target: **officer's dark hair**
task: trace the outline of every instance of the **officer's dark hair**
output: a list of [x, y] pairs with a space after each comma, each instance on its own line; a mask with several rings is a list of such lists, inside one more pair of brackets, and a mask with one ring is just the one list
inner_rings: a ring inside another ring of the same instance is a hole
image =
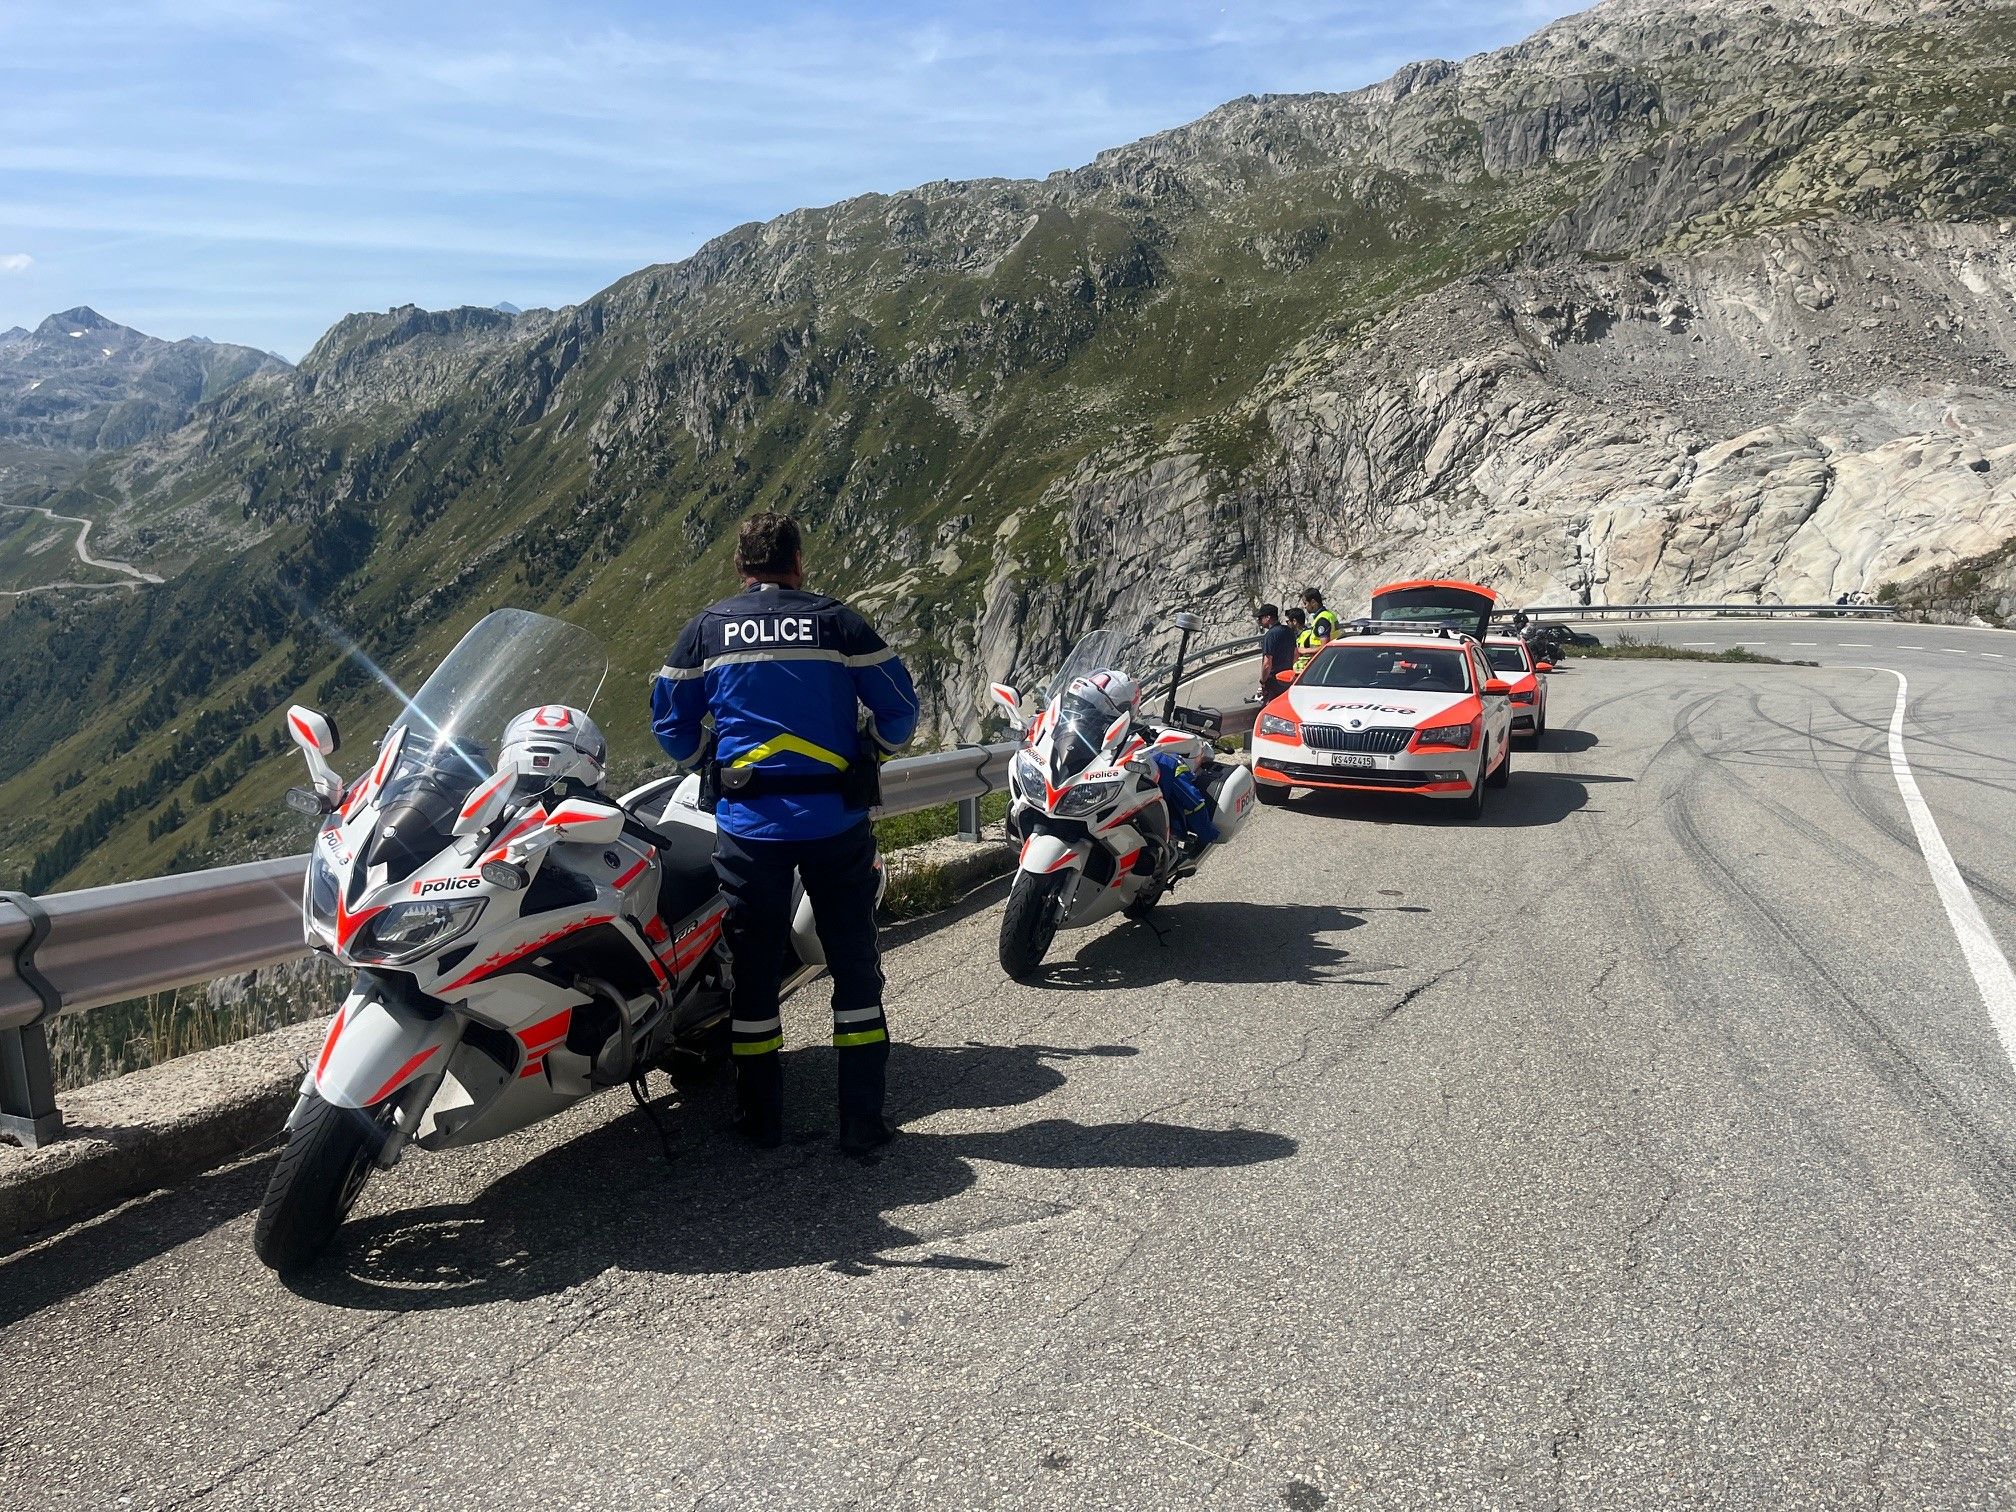
[[1285, 614], [1286, 621], [1293, 625], [1304, 625], [1307, 621], [1307, 616], [1304, 610], [1298, 607], [1290, 607]]
[[1307, 587], [1302, 591], [1301, 598], [1305, 604], [1313, 600], [1318, 609], [1323, 607], [1323, 595], [1317, 587]]
[[1261, 618], [1272, 616], [1278, 620], [1281, 614], [1277, 605], [1270, 603], [1262, 603], [1257, 610], [1256, 617]]
[[791, 516], [765, 510], [750, 516], [741, 524], [736, 551], [736, 568], [744, 576], [786, 574], [793, 570], [802, 547], [802, 536], [798, 525]]

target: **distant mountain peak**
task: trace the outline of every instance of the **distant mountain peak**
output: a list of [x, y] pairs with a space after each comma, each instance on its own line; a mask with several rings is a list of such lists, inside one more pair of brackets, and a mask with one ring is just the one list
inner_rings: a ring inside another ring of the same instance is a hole
[[509, 301], [499, 301], [492, 307], [497, 311], [505, 314], [514, 316], [524, 313], [522, 309]]

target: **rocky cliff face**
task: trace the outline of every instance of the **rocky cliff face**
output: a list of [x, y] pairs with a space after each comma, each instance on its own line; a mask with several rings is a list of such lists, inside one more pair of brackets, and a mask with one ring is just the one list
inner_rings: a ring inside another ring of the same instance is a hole
[[[735, 228], [683, 263], [646, 269], [562, 312], [398, 311], [342, 321], [295, 372], [263, 373], [197, 408], [188, 424], [92, 466], [62, 507], [99, 518], [106, 547], [179, 575], [123, 607], [38, 603], [12, 611], [10, 638], [37, 651], [0, 671], [0, 801], [47, 789], [87, 759], [154, 784], [109, 825], [128, 871], [150, 856], [128, 831], [211, 756], [163, 756], [197, 712], [230, 707], [230, 732], [272, 724], [271, 688], [287, 677], [369, 726], [370, 680], [339, 668], [324, 632], [333, 624], [406, 676], [496, 602], [548, 608], [607, 633], [622, 677], [642, 680], [681, 617], [725, 584], [733, 523], [753, 507], [787, 507], [809, 523], [821, 582], [870, 604], [916, 665], [943, 733], [974, 731], [987, 679], [1040, 675], [1088, 625], [1115, 621], [1150, 642], [1168, 609], [1189, 604], [1240, 630], [1249, 604], [1315, 580], [1346, 608], [1381, 577], [1434, 569], [1484, 578], [1518, 599], [1805, 598], [1962, 575], [2016, 533], [2011, 490], [2016, 8], [2004, 0], [1850, 0], [1797, 7], [1613, 0], [1495, 55], [1417, 65], [1355, 94], [1249, 98], [1040, 182], [938, 183]], [[165, 689], [158, 712], [77, 724], [115, 669]], [[0, 864], [46, 843], [46, 824], [0, 828]], [[644, 747], [640, 699], [608, 709], [618, 746]]]

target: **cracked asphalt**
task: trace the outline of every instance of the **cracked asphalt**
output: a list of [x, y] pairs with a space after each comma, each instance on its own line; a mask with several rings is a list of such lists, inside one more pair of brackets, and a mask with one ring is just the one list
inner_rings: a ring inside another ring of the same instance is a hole
[[654, 1080], [674, 1159], [620, 1091], [499, 1145], [409, 1160], [368, 1187], [339, 1254], [290, 1290], [253, 1262], [248, 1236], [267, 1161], [260, 1156], [0, 1258], [0, 1507], [392, 1506], [955, 1507], [1954, 1507], [2016, 1504], [2016, 1085], [1918, 855], [1884, 752], [1895, 681], [1845, 664], [1897, 665], [1913, 680], [1909, 752], [1931, 806], [2004, 949], [2016, 941], [2010, 729], [2016, 728], [2016, 637], [1822, 622], [1739, 629], [1750, 645], [1831, 663], [1817, 668], [1575, 662], [1552, 680], [1552, 733], [1475, 825], [1389, 800], [1305, 799], [1269, 812], [1145, 925], [1061, 935], [1044, 981], [1012, 986], [994, 963], [1001, 888], [888, 938], [895, 1144], [870, 1164], [835, 1154], [822, 988], [787, 1009], [792, 1140], [762, 1155], [727, 1139], [723, 1088], [679, 1104]]

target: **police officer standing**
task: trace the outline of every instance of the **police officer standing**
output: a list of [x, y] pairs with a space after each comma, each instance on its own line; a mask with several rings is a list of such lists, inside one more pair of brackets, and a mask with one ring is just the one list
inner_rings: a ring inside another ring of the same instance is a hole
[[685, 627], [652, 688], [653, 729], [667, 754], [684, 764], [702, 751], [705, 719], [712, 717], [714, 744], [709, 760], [717, 798], [716, 871], [729, 903], [724, 927], [735, 967], [730, 1026], [742, 1133], [761, 1148], [782, 1141], [780, 980], [789, 943], [794, 873], [805, 883], [832, 978], [833, 1040], [839, 1059], [840, 1144], [852, 1154], [872, 1149], [891, 1137], [882, 1115], [889, 1044], [875, 922], [878, 859], [869, 816], [876, 766], [913, 735], [920, 712], [911, 677], [896, 655], [858, 613], [831, 598], [805, 591], [801, 533], [793, 518], [765, 511], [742, 523], [735, 560], [746, 590], [706, 608]]
[[1312, 586], [1304, 589], [1300, 597], [1306, 618], [1308, 632], [1315, 637], [1315, 644], [1319, 646], [1337, 638], [1339, 631], [1339, 621], [1334, 612], [1326, 609], [1321, 591]]

